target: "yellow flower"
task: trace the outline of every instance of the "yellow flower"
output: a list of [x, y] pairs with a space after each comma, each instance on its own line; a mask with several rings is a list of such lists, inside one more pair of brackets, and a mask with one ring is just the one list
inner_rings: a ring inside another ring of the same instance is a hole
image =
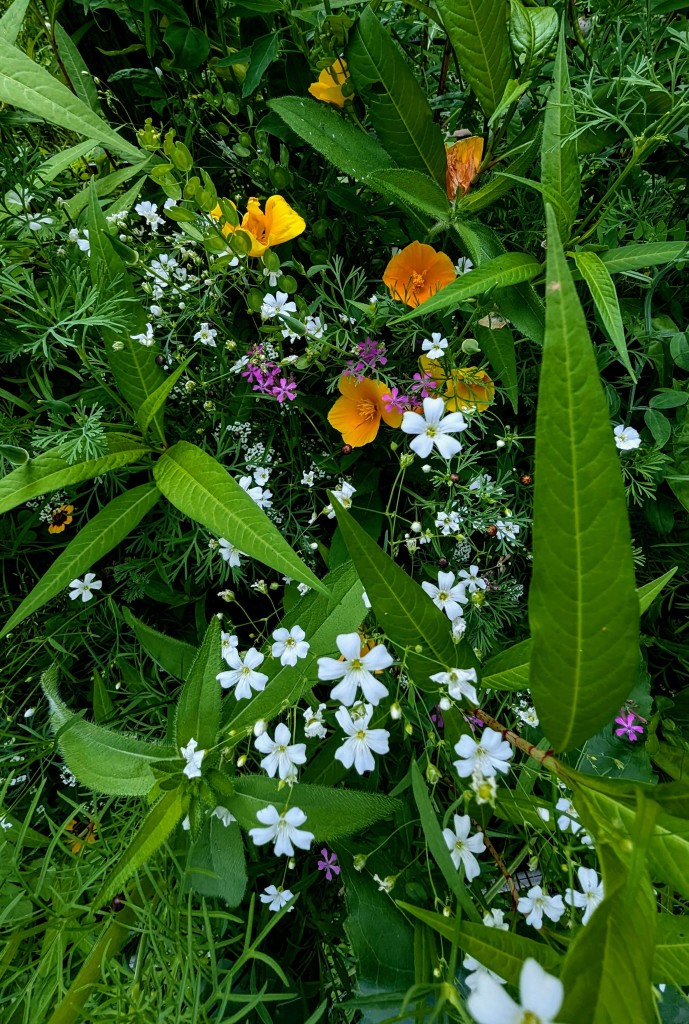
[[[226, 222], [221, 231], [226, 237], [239, 230], [249, 235], [251, 240], [250, 256], [261, 256], [267, 249], [292, 239], [301, 234], [306, 226], [304, 219], [292, 209], [282, 196], [275, 195], [268, 198], [265, 205], [265, 212], [261, 210], [260, 201], [255, 198], [249, 198], [246, 211], [240, 225], [236, 227]], [[211, 212], [210, 216], [217, 220], [223, 215], [219, 204]]]
[[348, 97], [343, 94], [342, 86], [349, 77], [346, 62], [339, 58], [329, 68], [323, 69], [320, 73], [318, 82], [310, 84], [308, 92], [319, 100], [343, 108]]
[[72, 523], [73, 519], [74, 505], [62, 505], [52, 511], [50, 523], [47, 531], [51, 534], [56, 534], [64, 531], [66, 527]]
[[390, 259], [382, 277], [393, 299], [397, 299], [414, 308], [452, 282], [457, 276], [456, 271], [449, 257], [443, 253], [435, 251], [431, 246], [414, 241]]
[[344, 443], [353, 447], [360, 447], [373, 441], [377, 435], [382, 417], [386, 424], [395, 428], [400, 427], [403, 415], [394, 411], [388, 412], [382, 396], [390, 393], [390, 388], [383, 383], [365, 378], [359, 380], [346, 374], [340, 378], [338, 386], [341, 394], [328, 414], [328, 420], [332, 426], [342, 434]]
[[438, 361], [422, 356], [420, 360], [423, 370], [430, 374], [437, 382], [445, 384], [445, 401], [448, 412], [475, 410], [480, 413], [485, 411], [494, 399], [495, 385], [487, 373], [475, 367], [452, 369], [449, 376]]

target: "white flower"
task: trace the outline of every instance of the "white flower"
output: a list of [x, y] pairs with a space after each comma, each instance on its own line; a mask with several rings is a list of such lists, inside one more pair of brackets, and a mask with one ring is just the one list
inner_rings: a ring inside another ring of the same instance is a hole
[[243, 553], [226, 539], [222, 537], [218, 539], [218, 546], [221, 557], [232, 567], [240, 567], [240, 557]]
[[314, 338], [319, 339], [323, 337], [325, 329], [325, 325], [322, 321], [320, 316], [315, 317], [310, 315], [306, 317], [305, 326], [308, 334]]
[[561, 797], [556, 804], [556, 810], [561, 812], [560, 816], [557, 820], [557, 825], [562, 831], [566, 831], [571, 827], [572, 834], [576, 834], [582, 827], [580, 822], [578, 813], [571, 800], [565, 797]]
[[281, 314], [296, 313], [297, 309], [296, 304], [292, 301], [290, 301], [287, 293], [278, 290], [274, 295], [266, 294], [261, 305], [260, 312], [263, 319], [271, 319]]
[[378, 883], [378, 890], [383, 892], [390, 893], [394, 887], [395, 883], [395, 877], [391, 876], [381, 879], [378, 874], [374, 874], [373, 877], [374, 881]]
[[363, 714], [353, 718], [346, 707], [340, 707], [335, 716], [339, 724], [348, 737], [342, 746], [335, 752], [334, 757], [348, 769], [354, 766], [358, 774], [374, 770], [375, 764], [372, 752], [378, 754], [386, 754], [389, 750], [389, 732], [383, 729], [368, 729], [373, 712], [372, 704], [365, 704]]
[[229, 663], [228, 660], [228, 652], [231, 650], [237, 651], [239, 639], [235, 636], [227, 632], [221, 631], [221, 653], [224, 660]]
[[232, 822], [236, 822], [237, 820], [228, 809], [218, 804], [211, 813], [211, 818], [215, 817], [220, 820], [224, 827], [228, 827]]
[[279, 269], [275, 270], [271, 270], [267, 268], [263, 268], [263, 275], [268, 277], [268, 283], [270, 288], [275, 288], [280, 277], [283, 276], [283, 272]]
[[566, 889], [564, 900], [568, 905], [580, 908], [584, 906], [585, 910], [582, 920], [582, 924], [586, 925], [594, 911], [600, 904], [604, 897], [603, 880], [599, 882], [596, 870], [580, 867], [577, 872], [582, 892], [570, 888]]
[[507, 772], [509, 768], [509, 761], [513, 755], [513, 750], [509, 743], [503, 740], [499, 732], [486, 727], [478, 744], [472, 737], [467, 734], [462, 735], [454, 748], [460, 759], [453, 763], [460, 778], [469, 778], [476, 770], [485, 777], [492, 777], [498, 772]]
[[424, 339], [422, 343], [422, 350], [428, 354], [428, 358], [435, 360], [441, 359], [445, 351], [448, 347], [448, 342], [446, 338], [442, 337], [440, 332], [433, 332], [430, 339]]
[[466, 630], [466, 621], [461, 615], [453, 619], [451, 624], [452, 628], [452, 634], [453, 642], [458, 643]]
[[625, 427], [622, 423], [614, 427], [615, 442], [618, 449], [626, 451], [636, 449], [641, 445], [641, 439], [639, 434], [633, 427]]
[[278, 856], [285, 855], [290, 857], [294, 856], [294, 845], [303, 850], [308, 850], [314, 837], [312, 833], [298, 828], [308, 820], [305, 814], [299, 807], [292, 807], [282, 813], [278, 812], [274, 805], [270, 805], [256, 813], [257, 820], [267, 827], [260, 828], [256, 827], [249, 830], [249, 834], [256, 845], [263, 845], [271, 841], [275, 841], [274, 854]]
[[544, 913], [552, 922], [557, 922], [565, 911], [562, 896], [558, 895], [551, 897], [544, 893], [541, 886], [537, 885], [530, 888], [526, 896], [520, 897], [517, 907], [518, 911], [527, 915], [525, 923], [532, 926], [539, 931], [542, 926]]
[[253, 482], [251, 476], [244, 476], [239, 479], [239, 484], [246, 493], [252, 498], [259, 508], [268, 509], [272, 507], [272, 492], [269, 490], [264, 490], [260, 485], [252, 486]]
[[[277, 887], [273, 884], [266, 887], [260, 895], [261, 902], [268, 904], [269, 911], [278, 912], [293, 898], [294, 894], [288, 889], [284, 889], [281, 887]], [[293, 910], [295, 906], [290, 906], [288, 913]]]
[[344, 660], [338, 660], [328, 657], [318, 658], [318, 678], [323, 681], [342, 680], [331, 692], [331, 699], [338, 700], [347, 707], [353, 705], [356, 699], [358, 686], [360, 687], [366, 701], [375, 707], [389, 692], [385, 686], [374, 678], [372, 672], [389, 668], [394, 662], [384, 645], [376, 645], [364, 655], [361, 654], [361, 640], [358, 633], [339, 634], [336, 639], [336, 644]]
[[306, 744], [290, 744], [291, 735], [289, 729], [284, 723], [280, 723], [275, 729], [275, 739], [272, 740], [267, 732], [262, 733], [255, 741], [255, 746], [261, 753], [268, 755], [261, 760], [261, 766], [272, 779], [278, 773], [280, 779], [284, 780], [291, 774], [294, 766], [301, 765], [306, 762]]
[[444, 611], [450, 620], [454, 619], [463, 614], [461, 606], [467, 602], [464, 584], [460, 583], [455, 584], [455, 573], [439, 571], [438, 576], [438, 586], [425, 581], [421, 583], [422, 588], [440, 610]]
[[315, 738], [324, 739], [327, 735], [327, 730], [323, 724], [323, 712], [326, 708], [326, 704], [320, 703], [317, 709], [307, 708], [303, 713], [303, 717], [305, 722], [304, 733], [307, 738]]
[[460, 570], [458, 574], [459, 578], [465, 581], [464, 585], [470, 595], [478, 590], [485, 591], [487, 587], [487, 581], [479, 576], [479, 567], [475, 565], [471, 565], [468, 570]]
[[524, 1024], [530, 1020], [534, 1024], [554, 1024], [563, 1002], [564, 989], [561, 981], [550, 975], [533, 959], [527, 957], [522, 967], [519, 986], [521, 1003], [516, 1003], [493, 978], [487, 975], [480, 978], [475, 989], [468, 998], [467, 1007], [477, 1024]]
[[480, 866], [477, 859], [474, 855], [486, 849], [481, 831], [470, 837], [470, 815], [461, 816], [454, 814], [454, 832], [449, 828], [445, 828], [442, 834], [451, 856], [452, 862], [458, 871], [461, 863], [464, 865], [466, 878], [469, 883], [480, 874]]
[[476, 669], [464, 669], [454, 668], [430, 676], [431, 681], [437, 682], [440, 686], [447, 686], [449, 694], [454, 700], [459, 700], [465, 697], [474, 707], [478, 706], [479, 702], [476, 690], [472, 683], [477, 683]]
[[131, 339], [138, 342], [145, 347], [151, 347], [154, 343], [154, 335], [153, 326], [149, 321], [146, 325], [145, 331], [139, 334], [130, 335]]
[[476, 801], [478, 805], [488, 805], [495, 806], [497, 791], [497, 784], [494, 776], [486, 777], [476, 770], [472, 775], [471, 787]]
[[264, 656], [254, 648], [250, 648], [245, 654], [243, 660], [236, 648], [229, 648], [224, 656], [226, 661], [231, 667], [231, 671], [223, 671], [215, 677], [225, 689], [236, 686], [235, 693], [236, 699], [249, 699], [252, 695], [252, 690], [262, 691], [269, 677], [263, 673], [254, 671], [264, 660]]
[[311, 588], [307, 584], [303, 583], [297, 583], [297, 589], [302, 596], [303, 596], [310, 592]]
[[515, 542], [520, 531], [520, 526], [509, 521], [503, 521], [497, 520], [495, 524], [497, 530], [496, 535], [497, 539], [505, 540], [507, 543]]
[[471, 271], [474, 266], [473, 262], [468, 257], [464, 257], [457, 260], [455, 267], [456, 273], [460, 276]]
[[97, 580], [94, 573], [87, 573], [83, 580], [75, 579], [69, 585], [70, 591], [69, 596], [72, 601], [80, 597], [84, 603], [90, 601], [93, 596], [92, 590], [100, 590], [103, 584], [101, 580]]
[[182, 773], [190, 779], [202, 776], [201, 765], [205, 754], [205, 750], [197, 750], [198, 742], [192, 737], [186, 747], [180, 747], [180, 753], [187, 763]]
[[493, 971], [487, 968], [471, 955], [466, 954], [461, 964], [470, 972], [465, 978], [465, 982], [470, 991], [474, 991], [478, 986], [480, 978], [487, 976], [493, 979], [499, 985], [503, 985], [507, 982]]
[[199, 341], [212, 347], [216, 347], [216, 343], [217, 331], [210, 327], [209, 323], [205, 322], [202, 322], [198, 331], [194, 334], [193, 339], [195, 341]]
[[254, 470], [253, 474], [256, 484], [262, 487], [264, 485], [268, 482], [272, 471], [266, 467], [259, 467]]
[[303, 476], [302, 474], [301, 484], [305, 486], [313, 487], [315, 482], [315, 476], [314, 471], [304, 471]]
[[366, 591], [362, 591], [362, 600], [364, 605], [366, 609], [370, 610], [372, 606], [369, 598]]
[[401, 428], [405, 433], [416, 435], [410, 443], [412, 450], [422, 458], [427, 458], [435, 446], [442, 457], [448, 460], [463, 448], [459, 441], [449, 435], [466, 429], [467, 424], [460, 412], [453, 412], [446, 416], [443, 415], [445, 407], [443, 398], [425, 398], [423, 402], [424, 416], [412, 411], [404, 412]]
[[274, 657], [279, 657], [283, 666], [296, 666], [299, 658], [306, 658], [311, 644], [305, 640], [305, 632], [296, 624], [289, 630], [283, 627], [276, 629], [272, 635], [275, 642], [272, 646], [272, 653]]
[[12, 822], [8, 821], [8, 819], [3, 815], [0, 819], [0, 828], [4, 830], [12, 829], [13, 825]]
[[454, 509], [449, 512], [442, 511], [437, 514], [435, 521], [435, 526], [440, 529], [443, 536], [448, 536], [459, 531], [460, 525], [460, 520], [458, 512]]
[[24, 718], [28, 718], [32, 717], [35, 713], [35, 707], [28, 707], [23, 713]]
[[157, 212], [157, 205], [147, 201], [136, 204], [134, 210], [143, 218], [153, 231], [156, 231], [158, 227], [164, 223], [164, 218], [160, 217]]
[[[339, 489], [333, 489], [332, 494], [345, 509], [351, 508], [353, 495], [356, 493], [356, 489], [350, 484], [341, 480]], [[327, 514], [327, 518], [331, 519], [335, 517], [335, 513], [331, 505], [326, 508]]]

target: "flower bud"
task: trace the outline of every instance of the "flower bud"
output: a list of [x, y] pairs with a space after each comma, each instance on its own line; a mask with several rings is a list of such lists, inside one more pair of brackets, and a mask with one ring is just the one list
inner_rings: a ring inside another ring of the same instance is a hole
[[444, 906], [442, 912], [443, 916], [447, 918], [451, 917], [451, 908], [448, 906]]
[[393, 720], [397, 721], [401, 718], [402, 714], [402, 710], [400, 705], [397, 701], [391, 705], [389, 710], [390, 716]]
[[290, 858], [287, 865], [288, 869], [293, 870], [294, 870], [295, 866], [296, 866], [296, 862], [294, 858]]
[[422, 524], [418, 521], [414, 521], [410, 526], [410, 530], [415, 533], [420, 533], [422, 528]]
[[356, 854], [353, 859], [353, 865], [355, 870], [361, 872], [365, 866], [367, 861], [367, 855], [361, 854]]
[[425, 772], [426, 778], [430, 785], [435, 785], [441, 780], [442, 775], [437, 766], [429, 762]]
[[405, 725], [405, 732], [406, 734], [411, 736], [413, 732], [413, 727], [411, 723], [409, 722], [408, 721]]
[[265, 719], [260, 719], [254, 724], [253, 729], [253, 733], [255, 737], [259, 737], [265, 733], [267, 728], [267, 723]]
[[422, 472], [426, 473], [426, 474], [431, 472], [431, 468], [430, 464], [424, 464], [421, 468]]
[[243, 754], [237, 759], [237, 766], [238, 768], [242, 768], [246, 763], [247, 759], [247, 755]]
[[504, 439], [498, 439], [496, 442], [496, 446], [499, 450], [500, 449], [504, 448], [506, 443]]
[[445, 696], [440, 699], [439, 703], [439, 707], [444, 711], [448, 711], [452, 706], [451, 702], [447, 696]]
[[463, 352], [468, 355], [472, 355], [480, 352], [480, 347], [475, 339], [471, 338], [466, 338], [462, 343], [461, 347]]

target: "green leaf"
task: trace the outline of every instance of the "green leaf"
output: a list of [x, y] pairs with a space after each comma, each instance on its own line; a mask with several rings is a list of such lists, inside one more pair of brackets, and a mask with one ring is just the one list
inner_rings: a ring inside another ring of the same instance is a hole
[[549, 7], [526, 7], [518, 0], [510, 0], [510, 16], [509, 35], [513, 53], [520, 68], [520, 80], [525, 81], [530, 79], [549, 54], [558, 32], [558, 19], [556, 11]]
[[507, 24], [507, 8], [504, 0], [462, 0], [461, 4], [449, 0], [437, 0], [436, 4], [463, 75], [471, 86], [486, 116], [490, 117], [499, 105], [512, 74], [512, 65]]
[[137, 420], [144, 434], [163, 408], [169, 394], [194, 357], [193, 354], [186, 359], [170, 374], [166, 378], [160, 386], [143, 401], [138, 412]]
[[401, 168], [393, 168], [386, 170], [380, 170], [364, 178], [364, 183], [393, 201], [410, 206], [439, 222], [448, 222], [451, 208], [445, 191], [438, 186], [428, 175], [415, 170], [409, 170]]
[[87, 522], [58, 557], [8, 620], [0, 632], [0, 637], [5, 635], [67, 587], [71, 581], [90, 569], [97, 561], [114, 548], [128, 535], [158, 501], [161, 492], [151, 483], [141, 485], [118, 496]]
[[172, 53], [172, 65], [176, 68], [187, 70], [194, 70], [204, 63], [208, 57], [211, 49], [211, 41], [201, 29], [174, 21], [166, 29], [164, 35], [165, 44], [169, 47]]
[[335, 499], [330, 497], [345, 544], [365, 588], [378, 622], [389, 640], [406, 652], [406, 670], [421, 689], [428, 688], [429, 675], [452, 668], [477, 667], [477, 662], [471, 648], [467, 644], [454, 645], [450, 623], [442, 611], [436, 607], [420, 586], [377, 545], [351, 515], [345, 511]]
[[158, 762], [176, 756], [171, 746], [146, 742], [93, 724], [74, 714], [60, 698], [57, 687], [57, 671], [54, 666], [42, 676], [41, 684], [50, 704], [50, 717], [53, 728], [58, 732], [57, 745], [68, 769], [75, 775], [81, 784], [97, 792], [120, 796], [143, 796], [149, 793], [155, 784], [155, 777], [151, 769]]
[[229, 908], [237, 907], [242, 900], [248, 883], [244, 846], [239, 826], [234, 823], [226, 826], [215, 816], [205, 820], [198, 840], [191, 849], [185, 872], [185, 887], [203, 896], [222, 899]]
[[557, 197], [570, 213], [565, 215], [562, 204], [557, 207], [556, 220], [559, 234], [564, 243], [568, 238], [578, 210], [581, 191], [581, 186], [576, 139], [571, 137], [576, 128], [574, 103], [567, 66], [565, 23], [563, 19], [557, 51], [553, 83], [548, 99], [546, 109], [541, 154], [541, 181], [544, 188]]
[[234, 795], [224, 797], [225, 805], [246, 830], [260, 825], [256, 816], [257, 811], [272, 804], [280, 811], [288, 804], [301, 808], [308, 818], [303, 828], [313, 833], [317, 842], [327, 841], [359, 832], [381, 819], [389, 817], [399, 810], [400, 802], [379, 794], [300, 783], [293, 795], [280, 786], [279, 781], [261, 776], [248, 776], [233, 778]]
[[52, 124], [66, 129], [86, 138], [93, 139], [111, 151], [132, 162], [138, 162], [141, 158], [141, 150], [122, 139], [108, 124], [65, 86], [52, 77], [50, 73], [12, 45], [5, 37], [0, 36], [0, 101], [30, 113]]
[[494, 174], [491, 180], [477, 189], [472, 189], [456, 201], [456, 209], [460, 216], [467, 214], [471, 215], [492, 204], [512, 189], [516, 183], [516, 178], [524, 175], [532, 165], [539, 152], [541, 143], [541, 126], [538, 118], [534, 118], [526, 130], [515, 142], [515, 146], [522, 145], [522, 150], [507, 166], [505, 174]]
[[526, 690], [529, 686], [529, 666], [531, 655], [531, 639], [529, 638], [488, 659], [483, 667], [482, 679], [485, 686], [497, 690]]
[[600, 258], [611, 274], [640, 270], [653, 266], [676, 262], [689, 257], [689, 242], [655, 242], [639, 244], [633, 244], [608, 250], [600, 254]]
[[140, 643], [149, 656], [169, 674], [180, 680], [186, 679], [189, 671], [197, 656], [197, 649], [192, 645], [173, 637], [168, 636], [154, 629], [135, 617], [131, 611], [126, 607], [122, 609], [124, 619], [133, 629]]
[[36, 497], [70, 487], [75, 484], [104, 475], [110, 471], [141, 460], [151, 449], [128, 439], [121, 440], [117, 435], [106, 435], [110, 452], [98, 458], [70, 464], [59, 455], [59, 449], [38, 456], [0, 479], [0, 513], [8, 511]]
[[530, 281], [542, 271], [542, 265], [534, 258], [526, 253], [505, 253], [483, 263], [469, 272], [461, 275], [448, 285], [415, 308], [398, 318], [398, 323], [424, 316], [455, 310], [460, 303], [475, 296], [482, 295], [494, 288], [499, 289], [522, 282]]
[[[532, 638], [530, 688], [543, 730], [555, 749], [567, 749], [584, 741], [609, 722], [629, 694], [637, 671], [639, 603], [635, 590], [631, 541], [623, 483], [609, 421], [609, 414], [585, 320], [559, 239], [554, 213], [547, 207], [548, 233], [546, 331], [539, 390], [536, 429], [533, 541], [533, 573], [529, 597], [529, 616]], [[586, 401], [586, 417], [580, 416], [583, 395]]]
[[[151, 155], [147, 154], [145, 158], [136, 164], [124, 167], [105, 175], [90, 179], [88, 185], [73, 194], [65, 200], [62, 208], [70, 218], [76, 221], [84, 210], [89, 206], [90, 198], [93, 191], [98, 198], [107, 197], [132, 178], [139, 176], [139, 181], [135, 184], [134, 189], [139, 192], [147, 176], [146, 171], [151, 169], [152, 159]], [[108, 215], [117, 211], [124, 196], [120, 197], [108, 207]], [[119, 240], [116, 235], [108, 235], [110, 248], [118, 244], [123, 248], [127, 248]]]
[[481, 918], [472, 898], [464, 874], [459, 872], [452, 860], [427, 789], [426, 784], [416, 761], [411, 764], [411, 776], [413, 792], [427, 846], [433, 858], [440, 869], [450, 889], [465, 913], [473, 920], [479, 922]]
[[315, 100], [296, 97], [284, 97], [268, 101], [268, 106], [279, 115], [291, 129], [344, 174], [361, 181], [378, 169], [389, 167], [394, 163], [391, 156], [369, 135], [341, 117], [336, 111], [326, 104]]
[[639, 588], [637, 592], [639, 599], [641, 613], [645, 612], [658, 595], [659, 595], [666, 585], [674, 576], [677, 571], [677, 567], [674, 567], [662, 576], [650, 582]]
[[671, 424], [667, 417], [661, 413], [649, 407], [644, 414], [644, 422], [650, 431], [657, 446], [661, 448], [666, 444], [670, 437], [672, 430]]
[[91, 906], [96, 909], [120, 892], [126, 882], [165, 842], [182, 816], [183, 811], [182, 794], [179, 788], [164, 794], [149, 811], [132, 841], [92, 902]]
[[200, 749], [208, 749], [216, 745], [220, 716], [221, 689], [217, 679], [218, 673], [222, 670], [221, 631], [219, 620], [214, 616], [206, 632], [205, 636], [181, 693], [175, 717], [176, 746], [186, 746], [191, 738], [195, 738]]
[[653, 966], [653, 980], [654, 984], [667, 983], [681, 987], [689, 985], [689, 925], [685, 915], [675, 916], [668, 913], [659, 913], [657, 917], [656, 942]]
[[114, 712], [114, 705], [106, 687], [100, 672], [94, 668], [93, 705], [93, 710], [94, 718], [97, 724], [113, 716]]
[[11, 464], [17, 466], [23, 466], [27, 464], [30, 458], [29, 453], [26, 449], [17, 446], [6, 444], [0, 444], [0, 457], [6, 460]]
[[517, 370], [514, 337], [511, 330], [507, 327], [494, 330], [477, 324], [474, 329], [477, 341], [491, 366], [492, 373], [503, 387], [515, 413], [517, 412], [518, 404]]
[[62, 65], [69, 79], [69, 83], [76, 96], [97, 115], [102, 115], [97, 90], [92, 77], [77, 48], [69, 34], [65, 31], [59, 23], [54, 23], [53, 30], [58, 52]]
[[416, 78], [398, 47], [392, 40], [370, 7], [366, 7], [360, 17], [347, 47], [347, 66], [357, 93], [364, 95], [370, 120], [384, 147], [401, 167], [427, 174], [444, 190], [446, 174], [446, 154], [441, 131], [433, 120], [432, 112]]
[[167, 499], [185, 515], [204, 526], [218, 537], [224, 537], [245, 554], [325, 594], [327, 590], [292, 550], [283, 536], [253, 500], [214, 458], [188, 442], [180, 441], [165, 452], [155, 465], [154, 474], [158, 486]]
[[581, 251], [573, 254], [577, 268], [589, 287], [593, 299], [606, 331], [616, 348], [621, 361], [635, 383], [636, 379], [628, 354], [623, 325], [616, 289], [609, 272], [607, 268], [595, 252]]
[[8, 43], [14, 45], [24, 20], [28, 5], [30, 0], [14, 0], [10, 5], [0, 19], [0, 37]]
[[249, 66], [247, 70], [242, 89], [242, 99], [253, 94], [260, 84], [264, 74], [268, 67], [278, 57], [280, 38], [276, 31], [271, 33], [254, 40], [251, 47], [251, 53]]

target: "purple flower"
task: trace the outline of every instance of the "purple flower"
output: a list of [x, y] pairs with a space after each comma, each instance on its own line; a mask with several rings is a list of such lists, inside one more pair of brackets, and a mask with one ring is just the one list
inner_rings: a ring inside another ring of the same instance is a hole
[[404, 395], [400, 395], [397, 388], [393, 387], [390, 393], [382, 395], [382, 402], [385, 404], [387, 413], [396, 412], [401, 414], [405, 411], [405, 407], [409, 402], [408, 396]]
[[444, 728], [444, 721], [442, 715], [442, 711], [440, 705], [437, 705], [434, 710], [430, 713], [430, 717], [438, 729], [439, 730]]
[[643, 734], [643, 726], [634, 724], [635, 720], [638, 716], [633, 713], [627, 713], [629, 714], [617, 716], [614, 721], [621, 727], [615, 730], [615, 735], [619, 737], [625, 736], [628, 740], [633, 742], [640, 738], [638, 734]]
[[463, 716], [465, 721], [469, 724], [471, 729], [474, 734], [477, 728], [481, 729], [485, 728], [485, 724], [481, 718], [470, 713], [464, 713]]
[[263, 385], [263, 370], [255, 364], [249, 363], [244, 371], [242, 371], [242, 377], [246, 378], [249, 383], [257, 383], [259, 390]]
[[273, 385], [271, 389], [271, 393], [277, 400], [281, 404], [286, 400], [293, 401], [296, 397], [296, 382], [292, 379], [288, 382], [283, 376], [277, 385]]
[[317, 867], [319, 871], [325, 871], [327, 881], [331, 881], [334, 875], [339, 875], [341, 870], [337, 862], [337, 856], [334, 852], [329, 853], [326, 847], [320, 851], [323, 859], [318, 861]]
[[431, 394], [431, 390], [437, 387], [437, 382], [433, 380], [432, 375], [427, 372], [422, 373], [414, 373], [413, 380], [417, 383], [410, 385], [409, 390], [414, 393], [420, 393], [421, 398], [428, 398]]
[[344, 373], [359, 377], [363, 375], [366, 370], [374, 370], [378, 365], [385, 366], [388, 361], [385, 355], [385, 345], [377, 342], [368, 337], [365, 342], [358, 342], [358, 363], [351, 360], [348, 363], [348, 370]]

